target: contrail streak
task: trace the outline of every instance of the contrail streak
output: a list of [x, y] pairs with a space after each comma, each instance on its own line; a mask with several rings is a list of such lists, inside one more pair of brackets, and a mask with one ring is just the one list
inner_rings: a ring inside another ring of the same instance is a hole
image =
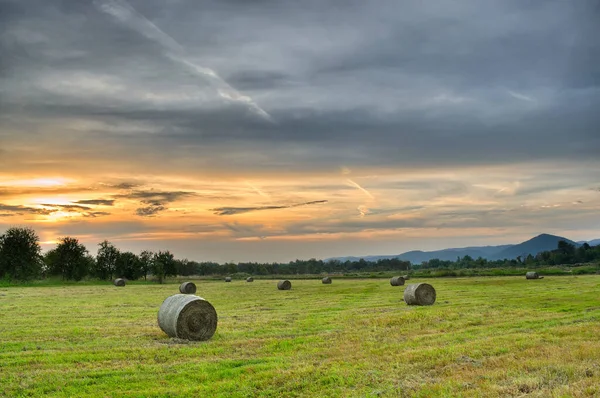
[[180, 44], [132, 7], [126, 0], [94, 0], [94, 5], [103, 12], [110, 15], [121, 23], [151, 40], [159, 44], [167, 50], [165, 54], [168, 58], [198, 75], [206, 77], [216, 85], [217, 91], [221, 97], [235, 102], [243, 102], [256, 113], [269, 121], [273, 121], [272, 117], [252, 100], [250, 97], [242, 95], [219, 76], [216, 72], [211, 69], [197, 65], [190, 61], [185, 56], [185, 50]]
[[352, 186], [360, 190], [364, 193], [370, 198], [374, 199], [374, 196], [368, 191], [357, 183], [350, 179], [347, 179], [347, 183]]
[[270, 198], [270, 195], [267, 194], [261, 190], [257, 187], [253, 185], [249, 182], [246, 181], [246, 185], [253, 189], [255, 192], [261, 196], [268, 198]]

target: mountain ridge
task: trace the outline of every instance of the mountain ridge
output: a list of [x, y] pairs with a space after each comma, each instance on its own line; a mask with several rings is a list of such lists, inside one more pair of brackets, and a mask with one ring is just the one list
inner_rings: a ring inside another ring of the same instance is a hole
[[471, 246], [459, 248], [450, 248], [432, 251], [428, 251], [414, 250], [394, 255], [378, 255], [334, 257], [325, 259], [325, 261], [331, 260], [346, 261], [358, 261], [363, 258], [366, 261], [376, 261], [380, 259], [390, 259], [395, 258], [416, 264], [433, 259], [439, 259], [445, 261], [456, 261], [457, 257], [463, 257], [467, 255], [475, 259], [481, 257], [488, 260], [514, 259], [520, 256], [523, 258], [530, 254], [534, 256], [540, 252], [555, 250], [559, 241], [563, 240], [578, 247], [587, 242], [592, 246], [600, 244], [600, 239], [596, 239], [576, 242], [564, 237], [543, 233], [518, 244], [478, 246]]

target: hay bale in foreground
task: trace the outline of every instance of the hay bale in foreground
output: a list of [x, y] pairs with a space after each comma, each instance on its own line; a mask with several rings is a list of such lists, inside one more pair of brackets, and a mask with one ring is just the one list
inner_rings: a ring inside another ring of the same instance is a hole
[[246, 282], [253, 282], [254, 280], [254, 278], [252, 277], [248, 277], [246, 280]]
[[404, 292], [404, 301], [409, 305], [431, 305], [435, 303], [436, 297], [436, 292], [434, 288], [430, 284], [424, 283], [419, 283], [417, 284], [411, 284], [407, 286]]
[[126, 283], [125, 279], [121, 278], [118, 278], [114, 280], [113, 284], [118, 287], [123, 287], [127, 284]]
[[185, 294], [195, 294], [197, 289], [195, 284], [192, 282], [184, 282], [180, 285], [179, 289], [180, 293]]
[[526, 275], [526, 279], [543, 279], [543, 277], [540, 277], [538, 273], [536, 272], [527, 272]]
[[230, 277], [226, 277], [225, 280], [225, 282], [231, 282], [232, 280], [232, 278]]
[[391, 286], [400, 286], [405, 284], [405, 278], [402, 276], [395, 276], [390, 279], [390, 282]]
[[209, 302], [202, 298], [194, 295], [176, 294], [165, 299], [160, 308], [158, 314], [158, 323], [160, 328], [170, 337], [197, 341], [208, 340], [214, 335], [217, 327], [217, 314], [215, 309]]
[[291, 288], [291, 282], [288, 280], [282, 280], [278, 282], [277, 287], [280, 290], [290, 290]]
[[332, 279], [331, 278], [327, 276], [322, 279], [322, 283], [325, 284], [330, 284], [332, 283]]

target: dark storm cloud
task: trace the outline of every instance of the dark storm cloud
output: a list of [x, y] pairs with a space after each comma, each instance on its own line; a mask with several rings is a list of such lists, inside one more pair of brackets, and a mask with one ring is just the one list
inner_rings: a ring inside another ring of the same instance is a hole
[[215, 215], [232, 215], [251, 212], [257, 211], [272, 210], [284, 209], [303, 206], [317, 204], [327, 203], [327, 200], [316, 200], [318, 201], [313, 201], [301, 203], [287, 205], [273, 206], [267, 206], [245, 207], [223, 207], [211, 209]]
[[[16, 131], [34, 147], [46, 130], [18, 128], [28, 122], [44, 126], [47, 120], [96, 123], [67, 134], [79, 147], [94, 146], [96, 156], [110, 158], [116, 145], [130, 154], [129, 162], [151, 163], [147, 160], [169, 155], [188, 166], [205, 162], [216, 168], [244, 171], [249, 169], [306, 170], [350, 164], [360, 166], [438, 166], [563, 159], [569, 160], [598, 159], [600, 117], [600, 37], [598, 1], [573, 2], [465, 1], [436, 4], [385, 0], [376, 3], [352, 1], [261, 2], [221, 1], [194, 2], [130, 1], [131, 5], [157, 27], [156, 31], [103, 11], [99, 1], [1, 1], [0, 107], [11, 117], [0, 120], [0, 131]], [[255, 101], [273, 117], [273, 124], [253, 112], [248, 101]], [[227, 83], [248, 99], [233, 98], [222, 90]], [[17, 133], [3, 133], [9, 148]], [[149, 199], [149, 205], [161, 206], [169, 200]]]

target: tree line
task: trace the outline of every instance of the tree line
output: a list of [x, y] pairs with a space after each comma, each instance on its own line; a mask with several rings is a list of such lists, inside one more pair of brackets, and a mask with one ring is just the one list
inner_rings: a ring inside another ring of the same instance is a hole
[[447, 261], [436, 259], [429, 260], [412, 266], [413, 269], [436, 269], [440, 268], [451, 269], [482, 268], [532, 267], [560, 265], [570, 265], [596, 262], [600, 262], [600, 245], [592, 246], [585, 242], [580, 246], [576, 246], [568, 242], [562, 240], [557, 243], [557, 248], [553, 250], [540, 252], [536, 255], [529, 254], [525, 256], [519, 256], [514, 259], [490, 260], [480, 257], [475, 259], [470, 256], [458, 257], [456, 261]]
[[87, 278], [96, 278], [102, 280], [111, 280], [118, 277], [130, 280], [147, 279], [149, 275], [161, 284], [169, 276], [214, 276], [233, 275], [238, 273], [254, 275], [281, 275], [362, 272], [401, 271], [429, 269], [497, 268], [587, 263], [600, 260], [600, 245], [592, 247], [585, 242], [580, 248], [564, 241], [559, 241], [557, 249], [517, 258], [493, 261], [482, 258], [473, 259], [469, 256], [460, 257], [455, 261], [446, 261], [435, 259], [415, 264], [395, 258], [370, 261], [362, 259], [354, 261], [330, 260], [326, 261], [314, 259], [304, 260], [296, 260], [286, 263], [241, 262], [220, 264], [215, 262], [201, 262], [184, 259], [177, 259], [169, 250], [154, 252], [146, 250], [138, 254], [128, 251], [122, 251], [106, 240], [99, 243], [95, 255], [90, 254], [86, 247], [73, 237], [62, 237], [53, 249], [42, 254], [39, 237], [32, 228], [11, 227], [0, 238], [0, 279], [12, 281], [26, 281], [53, 276], [68, 280], [78, 281]]

